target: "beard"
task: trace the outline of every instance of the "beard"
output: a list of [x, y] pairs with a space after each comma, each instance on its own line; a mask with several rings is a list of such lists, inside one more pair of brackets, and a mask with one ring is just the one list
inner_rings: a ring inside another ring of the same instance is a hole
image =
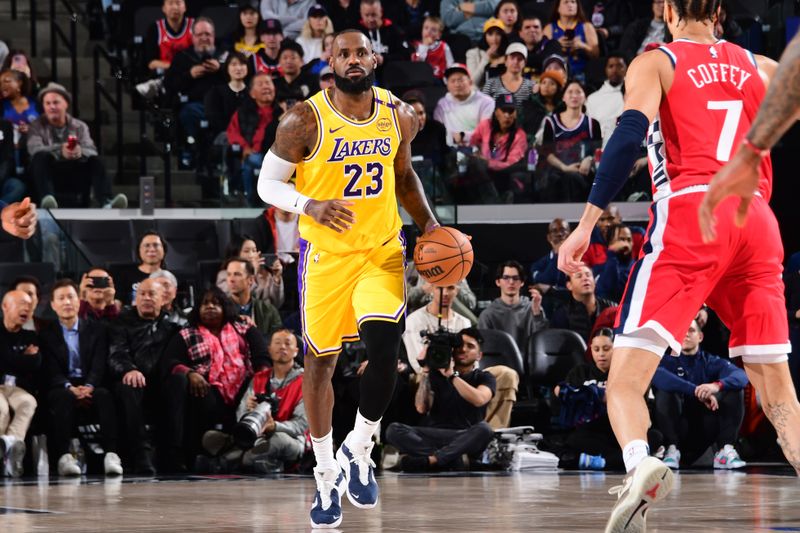
[[345, 76], [340, 76], [336, 73], [334, 73], [335, 87], [343, 92], [347, 94], [360, 94], [365, 92], [371, 88], [375, 80], [375, 71], [373, 70], [366, 75], [355, 81]]

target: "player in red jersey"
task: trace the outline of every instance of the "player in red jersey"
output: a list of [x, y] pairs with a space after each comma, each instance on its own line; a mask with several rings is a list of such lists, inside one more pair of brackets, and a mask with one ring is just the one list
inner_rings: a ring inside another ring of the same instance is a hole
[[[645, 514], [650, 505], [666, 496], [672, 485], [672, 474], [667, 466], [649, 455], [645, 434], [651, 422], [643, 397], [661, 358], [669, 350], [680, 352], [680, 341], [701, 305], [707, 301], [731, 330], [730, 355], [742, 357], [749, 377], [761, 396], [786, 405], [782, 445], [789, 460], [796, 466], [800, 451], [800, 417], [786, 362], [790, 347], [781, 276], [783, 251], [777, 223], [767, 203], [771, 192], [771, 164], [768, 157], [760, 158], [758, 194], [751, 203], [748, 224], [740, 228], [731, 223], [718, 224], [715, 242], [703, 242], [697, 217], [698, 207], [714, 174], [728, 161], [753, 121], [776, 63], [713, 37], [721, 0], [666, 0], [664, 19], [675, 41], [641, 55], [631, 64], [626, 77], [626, 103], [619, 124], [606, 148], [587, 205], [578, 227], [559, 249], [559, 268], [569, 273], [579, 269], [592, 230], [604, 207], [614, 197], [632, 168], [638, 144], [647, 137], [654, 196], [646, 242], [630, 276], [616, 321], [618, 335], [607, 390], [608, 412], [629, 473], [622, 486], [613, 490], [619, 495], [605, 532], [644, 532]], [[727, 222], [739, 206], [734, 198], [721, 203], [717, 212]]]

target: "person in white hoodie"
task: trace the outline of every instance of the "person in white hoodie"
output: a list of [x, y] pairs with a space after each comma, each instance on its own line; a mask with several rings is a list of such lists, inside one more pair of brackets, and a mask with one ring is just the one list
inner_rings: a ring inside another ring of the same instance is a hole
[[606, 57], [605, 70], [606, 80], [600, 88], [588, 96], [586, 103], [586, 113], [600, 123], [604, 148], [616, 126], [617, 120], [623, 111], [624, 107], [623, 93], [622, 89], [627, 69], [627, 60], [621, 53], [611, 53]]
[[464, 64], [456, 63], [445, 70], [445, 79], [448, 91], [446, 95], [439, 100], [434, 111], [434, 119], [444, 125], [447, 132], [447, 144], [455, 147], [468, 146], [472, 134], [479, 122], [492, 116], [495, 106], [492, 98], [476, 90], [472, 83], [470, 72]]

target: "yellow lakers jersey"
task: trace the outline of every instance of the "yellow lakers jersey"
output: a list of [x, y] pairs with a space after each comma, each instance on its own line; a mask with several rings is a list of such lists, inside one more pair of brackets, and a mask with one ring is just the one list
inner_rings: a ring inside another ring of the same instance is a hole
[[335, 253], [346, 253], [379, 247], [398, 234], [402, 224], [398, 211], [395, 189], [394, 159], [402, 139], [397, 111], [392, 94], [387, 90], [373, 87], [373, 108], [371, 116], [362, 121], [351, 120], [336, 110], [327, 90], [320, 91], [306, 101], [313, 108], [317, 125], [317, 137], [315, 145], [307, 157], [296, 166], [296, 188], [300, 193], [316, 200], [343, 199], [354, 203], [349, 209], [354, 212], [356, 221], [349, 230], [339, 233], [318, 223], [308, 216], [300, 216], [299, 229], [301, 237], [323, 250]]

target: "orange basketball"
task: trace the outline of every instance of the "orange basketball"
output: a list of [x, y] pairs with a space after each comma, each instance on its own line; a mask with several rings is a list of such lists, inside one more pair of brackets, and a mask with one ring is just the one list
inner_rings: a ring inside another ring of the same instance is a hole
[[419, 274], [426, 280], [436, 286], [447, 286], [457, 284], [467, 276], [473, 264], [473, 251], [471, 243], [468, 237], [456, 229], [449, 227], [440, 227], [420, 237], [417, 241], [414, 252], [414, 261]]

